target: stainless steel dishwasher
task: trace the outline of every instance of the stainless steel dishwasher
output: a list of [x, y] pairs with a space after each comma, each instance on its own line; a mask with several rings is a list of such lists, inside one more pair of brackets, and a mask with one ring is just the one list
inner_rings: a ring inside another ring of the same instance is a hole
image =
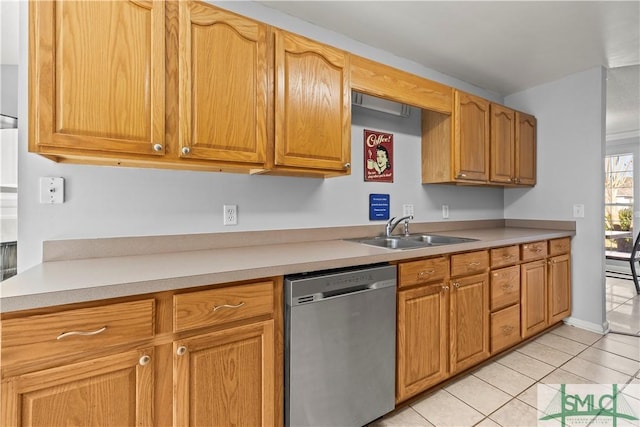
[[328, 271], [285, 277], [285, 424], [290, 427], [314, 426], [337, 427], [362, 426], [394, 409], [395, 377], [396, 285], [396, 266], [375, 265], [363, 267]]

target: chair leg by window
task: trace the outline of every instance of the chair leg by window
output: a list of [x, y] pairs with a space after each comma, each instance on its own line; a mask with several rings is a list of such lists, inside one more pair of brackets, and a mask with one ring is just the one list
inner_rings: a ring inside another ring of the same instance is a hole
[[636, 271], [636, 267], [635, 265], [637, 261], [632, 259], [630, 262], [631, 270], [633, 279], [637, 294], [640, 294], [640, 285], [638, 280], [638, 276]]

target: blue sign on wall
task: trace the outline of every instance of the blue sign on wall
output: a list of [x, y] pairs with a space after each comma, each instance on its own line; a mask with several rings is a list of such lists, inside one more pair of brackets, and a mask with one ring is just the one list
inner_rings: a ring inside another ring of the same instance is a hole
[[370, 194], [369, 199], [369, 220], [388, 220], [390, 217], [390, 194]]

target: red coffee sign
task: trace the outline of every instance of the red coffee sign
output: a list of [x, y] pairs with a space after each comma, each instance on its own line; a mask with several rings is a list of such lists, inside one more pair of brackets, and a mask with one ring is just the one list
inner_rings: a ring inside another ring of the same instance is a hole
[[364, 129], [364, 159], [365, 181], [393, 182], [393, 134]]

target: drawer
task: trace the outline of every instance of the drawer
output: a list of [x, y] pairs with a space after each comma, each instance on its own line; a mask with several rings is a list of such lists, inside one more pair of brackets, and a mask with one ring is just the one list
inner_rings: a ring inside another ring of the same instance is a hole
[[483, 251], [478, 251], [453, 255], [451, 257], [451, 276], [456, 276], [472, 274], [480, 272], [485, 272], [489, 267], [489, 252], [485, 250]]
[[518, 262], [520, 258], [519, 255], [519, 245], [513, 245], [513, 246], [491, 249], [490, 252], [490, 258], [491, 268], [494, 268], [514, 264]]
[[547, 241], [541, 241], [537, 242], [526, 243], [521, 245], [521, 260], [526, 261], [543, 258], [547, 256]]
[[174, 332], [196, 328], [217, 325], [262, 315], [273, 314], [274, 308], [274, 298], [273, 291], [274, 285], [272, 281], [268, 281], [250, 284], [231, 286], [207, 290], [174, 295]]
[[520, 304], [512, 306], [491, 314], [491, 352], [492, 354], [512, 346], [520, 342]]
[[569, 237], [564, 238], [549, 240], [549, 254], [553, 256], [554, 255], [569, 253], [571, 249], [571, 242]]
[[153, 298], [139, 301], [111, 304], [105, 306], [68, 310], [50, 314], [11, 319], [2, 322], [2, 364], [6, 365], [69, 355], [76, 353], [85, 353], [131, 342], [152, 338], [154, 334], [154, 308], [155, 304]]
[[492, 311], [520, 302], [520, 266], [516, 265], [511, 267], [504, 268], [492, 271], [491, 276], [491, 301], [490, 306]]
[[447, 277], [449, 269], [449, 263], [447, 257], [438, 257], [422, 260], [402, 263], [398, 265], [399, 282], [398, 287], [401, 288], [417, 284], [438, 281], [442, 281]]

